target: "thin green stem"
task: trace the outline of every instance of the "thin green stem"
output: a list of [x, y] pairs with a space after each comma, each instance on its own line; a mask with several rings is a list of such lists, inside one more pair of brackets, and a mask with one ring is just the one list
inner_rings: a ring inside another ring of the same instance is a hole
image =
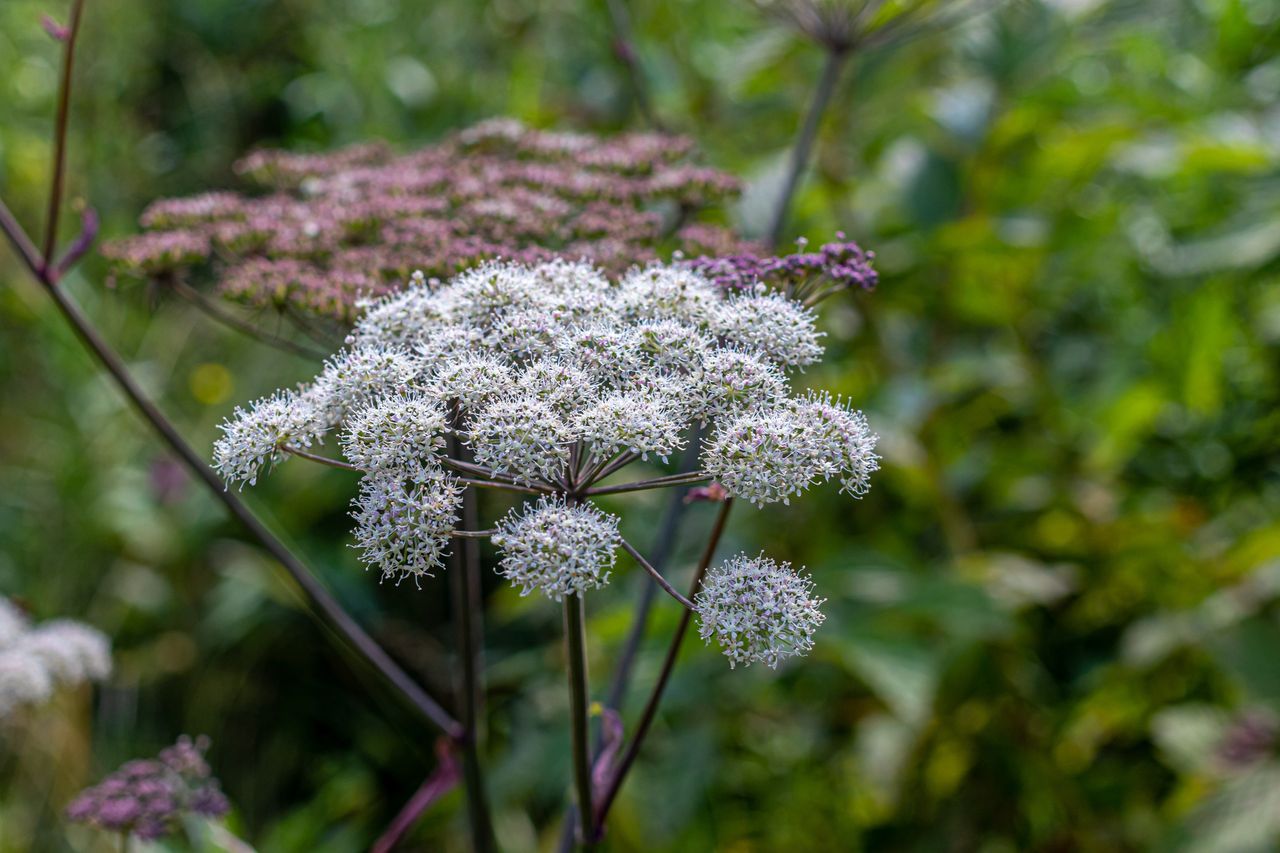
[[850, 54], [848, 50], [828, 47], [826, 61], [817, 85], [812, 102], [800, 129], [792, 151], [782, 190], [773, 210], [767, 233], [766, 244], [771, 249], [776, 249], [786, 225], [792, 200], [809, 160], [824, 115], [837, 86], [841, 74]]
[[596, 835], [591, 804], [593, 800], [590, 759], [588, 707], [588, 682], [586, 652], [584, 607], [581, 595], [576, 593], [565, 597], [563, 601], [566, 654], [568, 662], [574, 779], [581, 842], [588, 847], [592, 846]]

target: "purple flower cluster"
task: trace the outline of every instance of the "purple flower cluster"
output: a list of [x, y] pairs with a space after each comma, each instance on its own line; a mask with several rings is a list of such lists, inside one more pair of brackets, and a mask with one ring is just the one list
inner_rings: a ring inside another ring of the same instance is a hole
[[259, 150], [237, 164], [236, 171], [255, 186], [257, 194], [218, 192], [155, 202], [141, 216], [145, 233], [108, 244], [103, 251], [121, 273], [149, 279], [211, 275], [223, 296], [254, 306], [271, 306], [344, 320], [353, 318], [358, 300], [400, 289], [416, 269], [430, 278], [446, 278], [494, 257], [530, 264], [558, 258], [585, 259], [616, 273], [659, 257], [659, 251], [738, 253], [753, 249], [725, 228], [708, 224], [680, 227], [697, 211], [736, 194], [741, 187], [734, 176], [690, 163], [691, 142], [684, 138], [643, 132], [609, 137], [538, 131], [508, 119], [484, 121], [428, 147], [398, 156], [383, 144], [363, 144], [320, 155]]
[[96, 786], [86, 789], [67, 807], [66, 814], [69, 820], [150, 840], [166, 837], [177, 829], [183, 816], [190, 814], [210, 818], [220, 817], [229, 811], [229, 804], [203, 756], [210, 742], [203, 736], [193, 740], [184, 735], [172, 746], [161, 751], [157, 758], [127, 762]]
[[793, 298], [812, 302], [838, 291], [853, 288], [871, 291], [878, 282], [878, 274], [873, 267], [874, 252], [864, 251], [855, 243], [847, 241], [843, 233], [837, 233], [837, 241], [824, 244], [815, 252], [804, 252], [807, 241], [802, 238], [798, 243], [800, 251], [787, 255], [774, 255], [754, 251], [726, 252], [708, 251], [703, 256], [687, 261], [687, 265], [727, 290], [746, 290], [761, 281], [783, 291]]

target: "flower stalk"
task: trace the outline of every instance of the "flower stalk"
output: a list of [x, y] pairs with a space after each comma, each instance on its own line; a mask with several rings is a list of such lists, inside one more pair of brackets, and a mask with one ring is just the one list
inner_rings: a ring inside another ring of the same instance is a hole
[[570, 697], [570, 712], [575, 798], [578, 806], [580, 842], [589, 849], [595, 845], [596, 834], [592, 803], [591, 757], [589, 743], [588, 692], [584, 607], [582, 596], [576, 593], [563, 598], [564, 625]]

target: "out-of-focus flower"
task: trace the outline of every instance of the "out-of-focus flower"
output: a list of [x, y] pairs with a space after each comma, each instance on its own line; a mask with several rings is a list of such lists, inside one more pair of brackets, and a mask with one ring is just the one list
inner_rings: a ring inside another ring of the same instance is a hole
[[744, 251], [750, 246], [719, 226], [703, 225], [687, 243], [671, 232], [692, 212], [737, 194], [741, 184], [729, 174], [690, 163], [691, 142], [686, 138], [644, 133], [608, 137], [538, 130], [501, 118], [477, 124], [426, 148], [396, 156], [386, 145], [361, 145], [325, 154], [258, 151], [236, 164], [236, 170], [266, 194], [211, 193], [154, 202], [140, 218], [146, 232], [107, 244], [103, 251], [122, 273], [148, 279], [213, 271], [223, 295], [247, 303], [351, 320], [361, 297], [379, 296], [402, 287], [418, 268], [429, 278], [447, 278], [490, 258], [533, 263], [557, 258], [587, 259], [615, 273], [659, 257], [660, 251], [679, 250], [691, 255], [710, 242], [725, 250]]
[[20, 707], [37, 704], [47, 700], [58, 687], [103, 681], [111, 672], [110, 642], [101, 632], [87, 625], [67, 619], [55, 619], [33, 627], [19, 608], [8, 599], [0, 597], [0, 720]]
[[220, 818], [230, 810], [230, 806], [204, 757], [209, 745], [208, 739], [202, 736], [194, 740], [184, 735], [172, 746], [161, 751], [157, 758], [129, 761], [96, 785], [80, 793], [65, 809], [69, 820], [124, 834], [132, 834], [143, 840], [156, 840], [175, 834], [186, 816]]

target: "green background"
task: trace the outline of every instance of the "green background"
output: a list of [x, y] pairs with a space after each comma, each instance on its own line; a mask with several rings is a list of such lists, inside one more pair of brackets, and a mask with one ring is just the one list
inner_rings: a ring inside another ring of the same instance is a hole
[[[823, 241], [840, 229], [878, 253], [879, 291], [838, 297], [822, 307], [829, 357], [803, 380], [851, 396], [880, 434], [884, 468], [862, 502], [819, 488], [791, 505], [738, 512], [722, 552], [765, 549], [811, 569], [829, 614], [811, 658], [780, 669], [729, 670], [717, 652], [690, 640], [654, 732], [610, 823], [608, 850], [1265, 850], [1280, 834], [1279, 765], [1224, 766], [1215, 746], [1235, 713], [1280, 706], [1280, 383], [1280, 6], [1269, 0], [1014, 1], [892, 48], [856, 54], [829, 112], [789, 233]], [[211, 760], [236, 808], [229, 825], [264, 851], [347, 851], [366, 847], [432, 768], [434, 734], [340, 648], [207, 495], [181, 476], [5, 250], [0, 253], [0, 587], [43, 617], [82, 617], [114, 637], [117, 672], [104, 688], [66, 696], [0, 733], [0, 851], [105, 849], [106, 840], [57, 819], [70, 794], [128, 757], [152, 753], [184, 731], [212, 736]], [[490, 115], [512, 115], [539, 126], [613, 131], [637, 124], [602, 2], [440, 0], [89, 0], [77, 75], [69, 190], [103, 213], [105, 236], [126, 235], [150, 199], [234, 185], [231, 161], [258, 143], [310, 150], [377, 137], [408, 148]], [[822, 62], [821, 49], [746, 4], [715, 0], [634, 2], [637, 48], [661, 118], [697, 140], [705, 160], [749, 181], [735, 221], [758, 232]], [[490, 778], [503, 847], [528, 851], [553, 844], [570, 774], [558, 608], [488, 580]], [[111, 289], [96, 257], [65, 283], [201, 451], [234, 405], [309, 376], [314, 367], [212, 326], [189, 307], [134, 288]], [[348, 543], [349, 474], [288, 465], [247, 496], [411, 671], [446, 695], [451, 648], [444, 579], [396, 588], [360, 571]], [[35, 233], [41, 221], [58, 52], [38, 24], [42, 11], [65, 20], [67, 4], [9, 0], [0, 5], [0, 193]], [[589, 600], [592, 674], [601, 682], [626, 629], [634, 573]], [[462, 797], [454, 792], [422, 821], [407, 849], [464, 850]], [[651, 684], [677, 612], [662, 600], [637, 681]], [[661, 499], [629, 500], [623, 533], [646, 540]], [[693, 511], [675, 575], [688, 573], [712, 510]]]

